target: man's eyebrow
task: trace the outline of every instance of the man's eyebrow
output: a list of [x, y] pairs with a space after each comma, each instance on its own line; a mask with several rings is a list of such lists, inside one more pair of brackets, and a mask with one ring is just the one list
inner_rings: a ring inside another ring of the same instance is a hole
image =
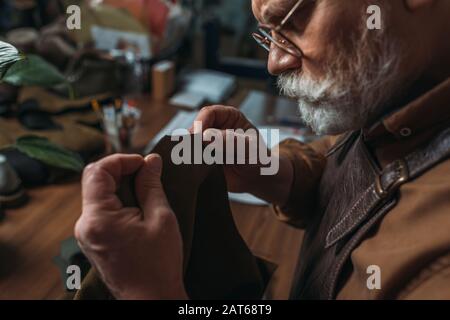
[[267, 24], [276, 23], [280, 22], [287, 14], [288, 13], [290, 8], [284, 8], [280, 6], [269, 5], [265, 7], [264, 8], [261, 14], [261, 16], [262, 22]]
[[297, 1], [294, 0], [286, 0], [280, 1], [275, 3], [271, 2], [263, 7], [261, 14], [261, 18], [263, 23], [268, 24], [277, 24], [281, 22], [286, 16], [293, 7]]

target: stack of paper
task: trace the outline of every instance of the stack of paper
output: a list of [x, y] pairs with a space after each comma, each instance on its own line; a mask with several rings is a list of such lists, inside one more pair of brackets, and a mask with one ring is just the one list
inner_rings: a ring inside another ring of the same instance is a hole
[[233, 76], [219, 72], [207, 70], [199, 70], [187, 73], [181, 76], [181, 91], [173, 97], [170, 101], [171, 104], [193, 108], [201, 107], [205, 103], [217, 104], [223, 102], [232, 94], [236, 87], [236, 78]]

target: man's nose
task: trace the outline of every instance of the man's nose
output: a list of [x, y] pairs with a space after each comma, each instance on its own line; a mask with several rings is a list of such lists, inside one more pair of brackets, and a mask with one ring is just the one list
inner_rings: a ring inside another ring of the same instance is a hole
[[273, 44], [272, 43], [270, 50], [268, 60], [268, 70], [271, 75], [277, 76], [287, 71], [297, 70], [301, 68], [302, 64], [302, 59], [290, 54], [284, 50]]

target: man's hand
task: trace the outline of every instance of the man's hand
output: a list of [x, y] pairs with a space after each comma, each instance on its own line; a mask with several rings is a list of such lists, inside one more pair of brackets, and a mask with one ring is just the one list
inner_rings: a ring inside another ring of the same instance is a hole
[[[290, 192], [293, 179], [293, 169], [290, 160], [283, 157], [279, 157], [279, 170], [277, 174], [272, 176], [265, 176], [261, 175], [261, 165], [242, 164], [228, 165], [224, 166], [224, 171], [226, 178], [229, 191], [240, 193], [251, 193], [271, 203], [283, 206], [287, 201]], [[256, 128], [240, 111], [233, 107], [217, 105], [203, 108], [199, 113], [195, 121], [202, 123], [202, 127], [204, 140], [209, 141], [211, 136], [215, 136], [215, 132], [223, 137], [225, 147], [227, 139], [234, 139], [235, 143], [240, 139], [245, 139], [246, 145], [257, 142], [258, 147], [267, 148]], [[244, 132], [250, 129], [254, 129], [255, 134], [248, 134], [230, 133], [226, 131], [229, 129], [236, 130], [241, 128]], [[195, 127], [191, 127], [191, 132], [196, 133], [201, 132], [195, 132]]]
[[[182, 271], [182, 241], [176, 217], [169, 205], [160, 181], [162, 161], [158, 155], [151, 155], [145, 158], [138, 155], [113, 155], [89, 166], [84, 170], [82, 185], [83, 208], [81, 216], [75, 225], [75, 235], [82, 249], [116, 299], [187, 299], [184, 287]], [[135, 187], [139, 208], [126, 208], [116, 194], [123, 177], [136, 174]]]

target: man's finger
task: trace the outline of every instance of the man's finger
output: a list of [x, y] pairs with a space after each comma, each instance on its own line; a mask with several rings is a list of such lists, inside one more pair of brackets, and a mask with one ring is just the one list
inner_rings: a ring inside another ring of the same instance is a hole
[[131, 175], [142, 167], [144, 163], [144, 159], [139, 155], [130, 155], [116, 154], [103, 159], [86, 167], [83, 173], [82, 185], [83, 205], [90, 204], [97, 204], [104, 200], [109, 198], [115, 194], [123, 176]]
[[145, 162], [144, 164], [138, 173], [136, 179], [136, 193], [139, 204], [144, 213], [144, 219], [149, 218], [151, 214], [160, 209], [169, 209], [170, 207], [161, 183], [162, 161], [161, 157], [156, 154], [151, 154], [145, 158]]
[[[228, 106], [222, 106], [217, 105], [206, 107], [201, 110], [195, 120], [197, 122], [202, 122], [202, 129], [205, 130], [209, 128], [216, 128], [220, 129], [233, 128], [233, 127], [239, 119], [240, 113], [236, 108]], [[195, 127], [191, 127], [190, 131], [193, 133], [201, 133], [194, 131]]]

